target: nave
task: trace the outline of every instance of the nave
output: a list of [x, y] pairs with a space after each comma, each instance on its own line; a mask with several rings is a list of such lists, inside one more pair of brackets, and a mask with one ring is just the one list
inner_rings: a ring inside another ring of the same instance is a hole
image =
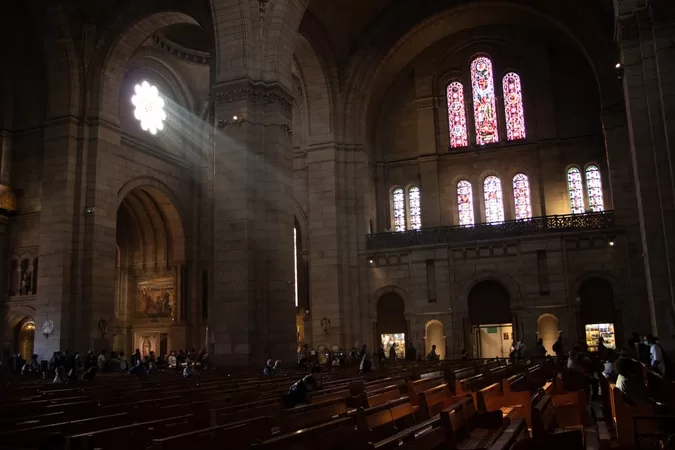
[[[662, 428], [645, 405], [631, 406], [621, 392], [598, 371], [590, 374], [599, 383], [601, 395], [591, 397], [587, 378], [580, 378], [553, 359], [537, 360], [530, 358], [516, 361], [501, 359], [482, 360], [408, 361], [384, 361], [377, 369], [363, 376], [355, 366], [324, 367], [320, 375], [322, 388], [309, 394], [300, 406], [284, 410], [284, 398], [291, 385], [306, 374], [297, 368], [272, 376], [259, 376], [253, 371], [232, 372], [221, 369], [202, 373], [197, 379], [185, 380], [176, 372], [168, 371], [151, 376], [101, 375], [93, 381], [70, 384], [50, 384], [45, 381], [6, 381], [1, 390], [0, 449], [23, 449], [34, 448], [82, 450], [105, 449], [269, 449], [421, 449], [566, 449], [633, 448], [667, 448], [668, 438], [657, 434]], [[675, 407], [675, 385], [643, 367], [643, 376], [652, 398]], [[632, 427], [635, 417], [642, 417], [636, 433]]]

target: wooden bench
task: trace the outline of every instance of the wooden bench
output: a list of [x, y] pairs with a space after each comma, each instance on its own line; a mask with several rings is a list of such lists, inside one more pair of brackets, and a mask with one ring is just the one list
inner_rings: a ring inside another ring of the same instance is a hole
[[461, 400], [461, 397], [455, 396], [452, 393], [448, 384], [446, 383], [440, 385], [419, 393], [418, 396], [418, 402], [419, 408], [418, 413], [420, 420], [427, 420], [440, 413], [440, 411], [456, 403]]
[[247, 448], [253, 444], [255, 440], [268, 438], [271, 425], [269, 418], [265, 417], [261, 417], [250, 420], [247, 420], [242, 422], [206, 428], [153, 440], [151, 450], [182, 450], [190, 448], [201, 449], [208, 448], [212, 448], [216, 446], [224, 446], [231, 449], [240, 449]]
[[[610, 402], [614, 427], [619, 445], [623, 447], [629, 447], [634, 445], [634, 417], [641, 417], [654, 416], [654, 410], [653, 405], [649, 404], [643, 405], [629, 405], [626, 401], [623, 392], [612, 383], [610, 383]], [[639, 432], [650, 433], [654, 433], [656, 430], [654, 422], [640, 421], [640, 425]]]
[[416, 423], [416, 418], [413, 405], [408, 398], [402, 397], [400, 399], [367, 409], [360, 408], [356, 413], [356, 425], [359, 435], [359, 439], [363, 442], [373, 442], [387, 437], [401, 429]]
[[418, 409], [419, 405], [419, 393], [440, 385], [444, 383], [444, 378], [442, 376], [438, 377], [416, 380], [418, 381], [411, 381], [407, 382], [406, 386], [407, 390], [407, 394], [411, 402], [415, 409]]
[[533, 409], [532, 414], [532, 438], [535, 445], [539, 448], [550, 450], [584, 450], [583, 429], [576, 429], [564, 431], [557, 431], [558, 425], [555, 415], [571, 407], [569, 405], [559, 406], [553, 406], [551, 396], [547, 394], [542, 397]]

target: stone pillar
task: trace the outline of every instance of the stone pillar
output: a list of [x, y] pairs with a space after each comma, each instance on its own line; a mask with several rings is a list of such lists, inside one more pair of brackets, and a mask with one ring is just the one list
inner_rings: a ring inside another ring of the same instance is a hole
[[209, 299], [209, 331], [214, 334], [214, 358], [222, 364], [242, 364], [272, 358], [293, 361], [296, 353], [295, 312], [293, 293], [293, 230], [291, 121], [291, 96], [280, 86], [242, 83], [216, 88], [216, 122], [215, 153], [211, 163], [214, 174], [214, 193], [213, 292]]
[[[5, 299], [7, 295], [8, 288], [7, 283], [8, 278], [7, 265], [6, 265], [8, 254], [7, 255], [6, 236], [8, 225], [8, 216], [6, 211], [0, 211], [0, 300], [0, 337], [4, 337], [5, 335], [7, 325], [7, 308], [5, 304]], [[0, 342], [0, 361], [3, 358], [4, 342]]]
[[[672, 234], [672, 225], [675, 220], [675, 192], [673, 188], [673, 167], [670, 147], [674, 116], [673, 109], [668, 107], [674, 103], [670, 69], [675, 65], [675, 54], [669, 49], [675, 37], [675, 20], [669, 2], [654, 0], [638, 6], [633, 2], [622, 2], [617, 11], [618, 39], [621, 61], [623, 65], [623, 82], [628, 128], [629, 141], [638, 216], [639, 232], [646, 284], [646, 291], [653, 334], [658, 335], [663, 345], [669, 350], [675, 349], [675, 268], [675, 239]], [[620, 209], [624, 199], [617, 197], [613, 203]], [[637, 239], [631, 239], [629, 234], [629, 245], [637, 246]], [[636, 307], [641, 308], [640, 301], [635, 301]], [[613, 196], [616, 187], [612, 181]]]

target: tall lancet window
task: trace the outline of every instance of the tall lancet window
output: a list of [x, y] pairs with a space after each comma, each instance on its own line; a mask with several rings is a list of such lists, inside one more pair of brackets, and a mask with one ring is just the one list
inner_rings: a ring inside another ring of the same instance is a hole
[[528, 219], [532, 217], [531, 196], [528, 177], [521, 173], [514, 175], [513, 182], [515, 216], [516, 220]]
[[526, 138], [521, 82], [519, 75], [513, 72], [509, 72], [502, 79], [504, 100], [507, 140], [517, 140]]
[[570, 167], [567, 172], [568, 186], [568, 192], [571, 210], [572, 214], [581, 214], [585, 212], [584, 200], [583, 195], [582, 179], [580, 171], [577, 167]]
[[494, 224], [502, 223], [504, 220], [504, 212], [501, 181], [495, 176], [489, 176], [484, 181], [485, 213], [487, 223]]
[[604, 211], [604, 203], [600, 170], [596, 165], [588, 165], [586, 168], [586, 181], [589, 209], [593, 212], [600, 212]]
[[449, 125], [450, 148], [466, 147], [468, 144], [468, 135], [464, 95], [464, 89], [462, 83], [456, 81], [449, 84], [447, 88], [448, 115]]
[[399, 232], [406, 231], [406, 220], [405, 203], [405, 199], [404, 190], [400, 187], [393, 190], [393, 205], [394, 227], [394, 231]]
[[471, 75], [473, 96], [474, 116], [476, 135], [476, 144], [481, 145], [499, 142], [499, 140], [495, 93], [492, 64], [490, 59], [486, 57], [478, 57], [471, 64]]
[[460, 226], [470, 226], [474, 225], [474, 221], [473, 196], [471, 183], [466, 180], [458, 181], [457, 188], [458, 214]]
[[415, 230], [421, 230], [421, 220], [420, 188], [416, 186], [411, 186], [408, 191], [410, 224], [410, 229]]

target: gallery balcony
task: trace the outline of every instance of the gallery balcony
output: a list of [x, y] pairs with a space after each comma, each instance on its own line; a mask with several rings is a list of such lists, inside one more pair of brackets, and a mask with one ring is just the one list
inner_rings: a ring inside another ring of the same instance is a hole
[[420, 230], [401, 232], [391, 232], [366, 235], [366, 242], [367, 250], [379, 250], [417, 246], [459, 243], [462, 242], [509, 238], [549, 233], [563, 233], [598, 230], [610, 230], [615, 227], [614, 212], [609, 210], [605, 212], [534, 217], [526, 220], [515, 220], [494, 224], [482, 223], [471, 226], [451, 226], [431, 228], [424, 228]]

